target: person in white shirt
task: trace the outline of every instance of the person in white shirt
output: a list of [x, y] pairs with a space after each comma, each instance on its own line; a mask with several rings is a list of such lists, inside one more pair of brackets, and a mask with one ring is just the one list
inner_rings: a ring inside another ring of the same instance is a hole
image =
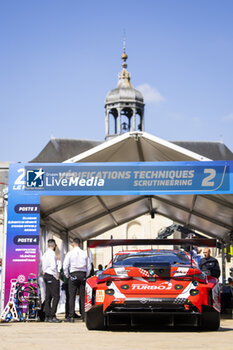
[[81, 242], [79, 238], [74, 238], [72, 245], [73, 246], [73, 250], [67, 253], [64, 260], [63, 267], [64, 272], [65, 276], [69, 279], [68, 283], [69, 289], [69, 317], [65, 320], [69, 322], [74, 322], [75, 308], [75, 302], [77, 290], [79, 291], [80, 304], [80, 310], [82, 321], [84, 321], [85, 309], [84, 311], [85, 301], [85, 287], [86, 279], [89, 275], [91, 270], [91, 263], [86, 251], [83, 251], [80, 247]]
[[42, 266], [43, 276], [45, 284], [46, 290], [44, 309], [45, 313], [45, 322], [53, 322], [57, 323], [62, 321], [56, 318], [56, 313], [58, 304], [60, 297], [60, 284], [58, 272], [56, 256], [55, 251], [56, 247], [56, 243], [54, 239], [48, 239], [48, 249], [44, 254], [42, 258]]

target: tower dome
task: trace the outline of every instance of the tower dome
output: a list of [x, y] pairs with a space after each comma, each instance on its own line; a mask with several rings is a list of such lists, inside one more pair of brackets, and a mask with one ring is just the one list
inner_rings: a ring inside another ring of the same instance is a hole
[[118, 75], [118, 82], [117, 87], [109, 92], [106, 97], [105, 106], [105, 111], [106, 139], [122, 134], [129, 131], [144, 131], [144, 99], [142, 93], [134, 88], [133, 87], [130, 80], [131, 78], [130, 74], [127, 69], [127, 65], [126, 61], [128, 57], [124, 49], [124, 51], [121, 57], [123, 62], [122, 63], [122, 71]]

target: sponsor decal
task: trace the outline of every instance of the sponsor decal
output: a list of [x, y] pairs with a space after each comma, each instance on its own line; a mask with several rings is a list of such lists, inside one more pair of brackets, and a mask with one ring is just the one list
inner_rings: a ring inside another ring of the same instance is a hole
[[104, 302], [105, 295], [105, 291], [103, 290], [97, 290], [96, 293], [96, 302], [102, 303], [103, 302]]
[[150, 276], [149, 272], [143, 269], [140, 268], [138, 269], [142, 276], [149, 277]]
[[93, 187], [104, 186], [104, 180], [96, 177], [92, 177], [89, 179], [81, 179], [77, 177], [77, 178], [72, 177], [68, 179], [64, 178], [66, 179], [58, 178], [53, 176], [51, 177], [46, 177], [46, 186], [47, 188], [52, 187], [58, 187], [56, 188], [62, 187], [60, 188], [69, 187], [73, 187], [71, 186], [78, 187]]
[[170, 290], [172, 287], [172, 283], [168, 282], [163, 282], [158, 285], [141, 284], [132, 284], [132, 290]]
[[140, 298], [140, 302], [143, 304], [146, 304], [147, 303], [147, 299], [145, 298]]
[[[70, 173], [61, 173], [58, 171], [56, 171], [56, 166], [53, 172], [48, 171], [48, 167], [45, 166], [44, 168], [36, 169], [37, 170], [26, 167], [24, 171], [25, 175], [25, 190], [61, 190], [68, 189], [73, 190], [79, 187], [82, 189], [86, 187], [88, 188], [99, 187], [103, 187], [105, 183], [105, 180], [96, 176], [87, 177], [79, 176], [74, 176]], [[16, 182], [18, 183], [19, 176]]]
[[187, 274], [189, 270], [189, 268], [182, 267], [178, 267], [176, 273], [175, 271], [174, 277], [187, 275]]
[[119, 267], [114, 269], [117, 276], [118, 275], [123, 275], [128, 276], [128, 274], [124, 267]]

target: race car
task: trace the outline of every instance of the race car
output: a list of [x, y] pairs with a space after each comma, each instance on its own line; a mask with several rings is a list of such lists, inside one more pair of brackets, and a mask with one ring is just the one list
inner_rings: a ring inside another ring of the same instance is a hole
[[[203, 330], [218, 330], [220, 323], [220, 292], [218, 279], [207, 275], [199, 269], [191, 249], [167, 249], [149, 249], [147, 250], [123, 250], [114, 255], [107, 268], [100, 275], [89, 278], [86, 283], [85, 314], [86, 327], [90, 330], [102, 330], [114, 325], [143, 325], [148, 324], [154, 327], [161, 324], [189, 326], [195, 326]], [[188, 239], [184, 240], [178, 239], [159, 239], [155, 240], [88, 240], [88, 247], [105, 246], [148, 244], [153, 245], [188, 245], [192, 248], [193, 244], [201, 246], [216, 246], [216, 240], [210, 239]]]

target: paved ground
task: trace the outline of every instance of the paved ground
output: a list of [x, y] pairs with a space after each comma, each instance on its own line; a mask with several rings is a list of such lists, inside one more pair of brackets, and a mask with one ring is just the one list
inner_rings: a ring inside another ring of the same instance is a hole
[[109, 349], [107, 350], [139, 349], [141, 350], [154, 349], [158, 350], [163, 349], [196, 349], [209, 349], [213, 350], [218, 349], [228, 350], [233, 349], [233, 320], [221, 320], [221, 326], [218, 332], [202, 332], [191, 330], [166, 329], [154, 331], [124, 331], [120, 330], [110, 331], [88, 331], [84, 323], [79, 320], [72, 324], [63, 322], [59, 324], [37, 323], [0, 323], [0, 350], [68, 350], [72, 349], [83, 350], [101, 350]]

